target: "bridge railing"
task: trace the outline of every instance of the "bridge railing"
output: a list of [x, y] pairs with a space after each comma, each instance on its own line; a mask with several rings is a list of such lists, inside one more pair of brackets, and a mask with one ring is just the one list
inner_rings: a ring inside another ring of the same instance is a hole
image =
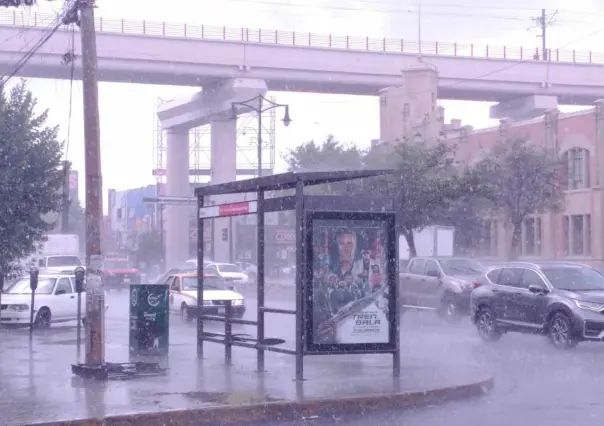
[[[235, 28], [182, 23], [118, 19], [96, 17], [97, 32], [213, 40], [231, 41], [281, 45], [392, 53], [402, 53], [450, 56], [519, 60], [541, 60], [543, 53], [540, 48], [532, 48], [452, 43], [448, 42], [422, 41], [421, 45], [417, 41], [398, 39], [314, 34], [310, 32], [298, 32], [252, 28]], [[43, 28], [52, 26], [56, 21], [56, 15], [20, 12], [3, 9], [0, 12], [0, 25]], [[577, 63], [604, 63], [604, 53], [595, 53], [587, 51], [548, 49], [545, 56], [552, 62]]]

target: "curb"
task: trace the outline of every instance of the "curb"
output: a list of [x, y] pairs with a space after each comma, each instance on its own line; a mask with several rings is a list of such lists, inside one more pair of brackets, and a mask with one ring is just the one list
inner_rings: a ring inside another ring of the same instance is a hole
[[238, 425], [247, 423], [273, 421], [277, 418], [281, 421], [292, 421], [306, 418], [331, 416], [341, 414], [354, 414], [405, 408], [416, 408], [483, 395], [494, 387], [494, 377], [488, 378], [468, 384], [422, 391], [393, 394], [379, 394], [342, 398], [311, 399], [300, 401], [285, 401], [233, 406], [223, 406], [186, 410], [176, 410], [152, 413], [141, 413], [106, 417], [100, 420], [88, 419], [43, 423], [38, 423], [32, 426], [192, 426]]

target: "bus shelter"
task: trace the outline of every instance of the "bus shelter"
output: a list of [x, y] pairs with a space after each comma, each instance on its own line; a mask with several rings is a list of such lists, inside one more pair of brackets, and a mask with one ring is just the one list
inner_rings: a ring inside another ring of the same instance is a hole
[[[256, 351], [258, 372], [265, 371], [265, 352], [278, 352], [295, 356], [296, 380], [302, 381], [304, 376], [304, 356], [312, 355], [384, 353], [393, 355], [393, 376], [400, 376], [400, 349], [398, 303], [398, 239], [396, 235], [396, 214], [392, 197], [364, 195], [346, 196], [311, 195], [305, 193], [305, 187], [389, 175], [390, 170], [363, 170], [328, 172], [292, 172], [195, 188], [198, 207], [197, 259], [198, 271], [197, 306], [197, 355], [202, 359], [205, 342], [225, 344], [225, 361], [231, 363], [231, 346], [247, 347]], [[232, 318], [230, 306], [226, 306], [225, 316], [202, 315], [204, 280], [203, 276], [204, 254], [203, 221], [213, 217], [257, 214], [257, 321]], [[295, 309], [278, 309], [265, 305], [265, 213], [289, 210], [295, 211], [296, 252], [295, 285]], [[291, 315], [295, 317], [295, 342], [288, 342], [266, 335], [266, 315]], [[256, 200], [209, 206], [203, 203], [211, 196], [242, 194], [256, 193]], [[231, 332], [232, 323], [256, 326], [256, 336], [244, 338]], [[204, 320], [225, 321], [225, 335], [204, 332]], [[283, 193], [289, 189], [290, 195], [269, 197], [270, 194]]]

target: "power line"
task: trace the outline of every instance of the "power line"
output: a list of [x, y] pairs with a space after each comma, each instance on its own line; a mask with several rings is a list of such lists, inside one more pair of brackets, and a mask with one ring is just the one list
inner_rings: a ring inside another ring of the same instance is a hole
[[[501, 68], [467, 79], [460, 80], [441, 86], [443, 88], [447, 88], [457, 86], [469, 82], [483, 79], [483, 78], [526, 64], [532, 62], [522, 61], [517, 61]], [[560, 47], [560, 49], [563, 49], [569, 45], [604, 32], [604, 27], [584, 35], [571, 41]], [[388, 97], [388, 99], [393, 99], [401, 97], [412, 96], [433, 91], [429, 89], [412, 93], [393, 96]], [[347, 104], [351, 101], [324, 101], [319, 104]], [[549, 68], [549, 62], [545, 65]], [[423, 62], [428, 64], [425, 60]]]
[[0, 89], [4, 87], [8, 81], [18, 73], [41, 47], [52, 37], [61, 25], [65, 24], [65, 18], [73, 8], [75, 3], [77, 6], [77, 0], [71, 0], [69, 4], [66, 5], [63, 16], [57, 15], [52, 23], [46, 28], [51, 28], [49, 32], [42, 36], [36, 43], [16, 64], [14, 70], [7, 75], [4, 75], [0, 81]]
[[540, 37], [542, 40], [542, 45], [541, 60], [548, 60], [547, 55], [547, 49], [546, 36], [547, 28], [553, 24], [558, 13], [558, 10], [550, 14], [546, 14], [546, 9], [541, 9], [541, 15], [536, 17], [532, 18], [540, 32], [540, 34], [536, 37]]

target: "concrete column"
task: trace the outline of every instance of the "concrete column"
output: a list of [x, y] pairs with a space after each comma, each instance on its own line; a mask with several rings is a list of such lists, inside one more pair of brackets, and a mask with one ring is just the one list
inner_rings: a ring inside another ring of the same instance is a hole
[[[173, 130], [169, 129], [167, 133], [167, 173], [166, 196], [177, 196], [184, 197], [191, 196], [191, 190], [189, 182], [189, 130]], [[190, 212], [191, 208], [187, 206], [179, 206], [169, 205], [165, 207], [166, 221], [166, 268], [177, 267], [189, 257]]]
[[437, 91], [438, 75], [435, 68], [427, 66], [420, 66], [403, 70], [404, 80], [403, 86], [386, 88], [380, 92], [380, 139], [391, 143], [413, 137], [418, 133], [427, 139], [435, 139], [439, 136], [442, 125], [441, 120], [442, 111], [437, 109]]
[[[236, 181], [236, 120], [226, 120], [224, 121], [215, 121], [211, 123], [211, 183], [215, 184]], [[232, 262], [231, 255], [235, 251], [232, 245], [234, 230], [234, 221], [229, 218], [218, 218], [214, 220], [214, 247], [213, 260], [217, 262]], [[241, 200], [241, 197], [225, 195], [213, 197], [213, 201], [217, 204], [222, 204], [234, 201]], [[228, 229], [228, 241], [223, 241], [222, 237], [224, 228]]]

